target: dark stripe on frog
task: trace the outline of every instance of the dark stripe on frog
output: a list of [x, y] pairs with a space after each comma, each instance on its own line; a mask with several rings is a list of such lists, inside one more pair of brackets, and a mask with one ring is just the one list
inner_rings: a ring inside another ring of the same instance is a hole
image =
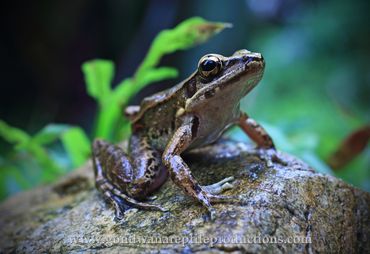
[[171, 122], [171, 130], [173, 131], [174, 130], [176, 126], [175, 127], [175, 122], [173, 119]]
[[196, 90], [196, 84], [195, 79], [191, 79], [191, 81], [190, 79], [187, 85], [186, 83], [186, 96], [189, 98], [193, 96], [196, 92], [197, 88]]
[[195, 116], [194, 116], [191, 122], [192, 123], [191, 130], [192, 139], [194, 139], [197, 135], [198, 130], [199, 126], [199, 118]]

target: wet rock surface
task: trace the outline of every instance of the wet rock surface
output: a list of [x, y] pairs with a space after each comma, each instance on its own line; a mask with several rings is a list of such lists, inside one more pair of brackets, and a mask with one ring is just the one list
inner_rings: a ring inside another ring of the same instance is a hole
[[174, 253], [183, 252], [216, 253], [221, 252], [244, 253], [312, 253], [319, 252], [352, 253], [370, 253], [369, 237], [370, 233], [369, 209], [370, 205], [370, 194], [357, 189], [336, 178], [316, 173], [301, 161], [289, 155], [281, 154], [288, 163], [285, 165], [276, 163], [270, 168], [266, 167], [266, 163], [253, 153], [253, 149], [241, 143], [231, 142], [224, 143], [195, 151], [185, 157], [194, 175], [202, 185], [210, 184], [230, 176], [235, 176], [234, 188], [226, 191], [224, 195], [241, 195], [245, 201], [241, 204], [216, 204], [217, 215], [215, 221], [210, 221], [206, 211], [203, 207], [185, 195], [169, 179], [156, 194], [157, 198], [151, 202], [167, 208], [170, 212], [142, 211], [133, 208], [127, 211], [123, 220], [119, 223], [113, 220], [114, 214], [113, 209], [105, 203], [101, 195], [95, 190], [93, 182], [93, 171], [90, 163], [52, 185], [42, 187], [17, 195], [0, 204], [0, 252], [64, 252], [75, 253], [83, 251], [103, 253], [107, 252], [150, 253]]

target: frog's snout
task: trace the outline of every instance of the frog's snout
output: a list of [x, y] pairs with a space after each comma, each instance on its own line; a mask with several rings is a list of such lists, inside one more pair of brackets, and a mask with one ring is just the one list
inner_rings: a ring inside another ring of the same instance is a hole
[[261, 53], [257, 53], [257, 57], [256, 58], [260, 61], [264, 63], [264, 58]]
[[258, 53], [254, 53], [252, 52], [244, 56], [243, 57], [243, 61], [245, 64], [245, 65], [250, 67], [252, 66], [255, 68], [263, 69], [265, 65], [265, 62], [263, 57], [262, 54]]
[[264, 62], [264, 58], [263, 58], [262, 54], [258, 53], [251, 53], [253, 52], [250, 53], [243, 56], [243, 61], [248, 63], [252, 61], [257, 61]]
[[262, 67], [263, 69], [265, 65], [265, 61], [263, 56], [261, 55], [263, 54], [258, 53], [259, 56], [257, 57], [257, 61], [260, 62], [260, 63]]

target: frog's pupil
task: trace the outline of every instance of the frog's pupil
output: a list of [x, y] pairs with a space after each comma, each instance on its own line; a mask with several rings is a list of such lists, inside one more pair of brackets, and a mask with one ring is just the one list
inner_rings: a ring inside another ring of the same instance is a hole
[[206, 60], [204, 60], [201, 65], [202, 70], [205, 71], [212, 71], [215, 67], [216, 69], [217, 63], [215, 61], [208, 59]]

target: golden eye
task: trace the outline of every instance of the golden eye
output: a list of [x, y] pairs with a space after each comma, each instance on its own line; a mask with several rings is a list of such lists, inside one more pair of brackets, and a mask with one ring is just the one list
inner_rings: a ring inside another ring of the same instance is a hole
[[209, 78], [218, 74], [222, 68], [222, 61], [217, 57], [213, 55], [206, 55], [200, 59], [198, 66], [199, 73], [205, 78]]

